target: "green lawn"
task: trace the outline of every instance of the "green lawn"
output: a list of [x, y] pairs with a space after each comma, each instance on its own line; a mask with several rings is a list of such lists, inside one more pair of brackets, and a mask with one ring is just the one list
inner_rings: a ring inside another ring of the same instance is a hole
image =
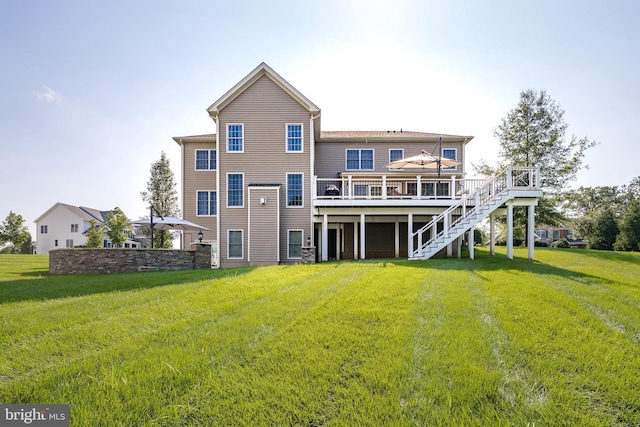
[[48, 276], [46, 256], [0, 255], [0, 403], [70, 403], [72, 426], [324, 425], [631, 426], [640, 426], [640, 254], [536, 248], [536, 261], [526, 261], [526, 250], [516, 249], [514, 260], [507, 260], [503, 252], [491, 258], [485, 249], [476, 250], [476, 260], [441, 259], [418, 262], [390, 260], [222, 270], [82, 276]]

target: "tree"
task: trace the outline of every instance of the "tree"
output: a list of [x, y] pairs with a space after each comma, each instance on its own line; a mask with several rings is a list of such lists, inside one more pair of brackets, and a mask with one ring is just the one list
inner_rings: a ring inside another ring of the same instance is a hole
[[[178, 197], [174, 175], [170, 167], [170, 163], [163, 150], [160, 159], [152, 164], [150, 171], [150, 177], [147, 186], [147, 191], [141, 192], [142, 200], [150, 204], [158, 215], [165, 216], [179, 216]], [[154, 247], [172, 247], [172, 237], [171, 232], [158, 230], [154, 235]]]
[[618, 224], [614, 210], [610, 205], [598, 210], [593, 214], [582, 218], [577, 221], [576, 228], [581, 235], [588, 239], [590, 248], [602, 250], [613, 250], [614, 243], [618, 234]]
[[103, 233], [103, 227], [97, 223], [96, 219], [91, 219], [89, 228], [86, 232], [87, 241], [86, 246], [89, 248], [99, 248], [103, 247], [103, 242], [104, 238]]
[[614, 250], [627, 251], [636, 251], [640, 250], [640, 199], [636, 199], [631, 204], [627, 210], [620, 224], [620, 231], [614, 245]]
[[[494, 167], [483, 161], [473, 167], [478, 171], [485, 174], [492, 174], [508, 165], [515, 166], [538, 166], [540, 170], [540, 179], [543, 195], [536, 209], [536, 222], [549, 225], [558, 225], [565, 218], [560, 210], [561, 196], [571, 181], [575, 180], [578, 171], [584, 167], [583, 162], [586, 150], [597, 144], [585, 138], [579, 139], [574, 136], [566, 138], [567, 125], [564, 120], [564, 112], [556, 102], [550, 98], [546, 91], [537, 91], [529, 89], [520, 93], [520, 99], [516, 107], [507, 113], [507, 115], [494, 130], [494, 134], [498, 139], [500, 147], [498, 165]], [[521, 226], [526, 223], [526, 215], [518, 208], [514, 213], [514, 224]]]
[[605, 207], [611, 208], [616, 215], [622, 216], [626, 208], [624, 200], [624, 190], [622, 191], [616, 186], [586, 187], [581, 186], [577, 189], [568, 191], [565, 195], [564, 207], [566, 212], [573, 218], [581, 218], [592, 215]]
[[105, 219], [105, 223], [106, 233], [114, 246], [119, 247], [123, 246], [129, 235], [133, 230], [130, 222], [119, 207], [116, 207], [108, 213]]
[[22, 246], [26, 243], [31, 241], [31, 236], [26, 226], [24, 225], [25, 221], [22, 216], [11, 211], [10, 212], [4, 221], [0, 225], [0, 246], [8, 243], [10, 244], [12, 253], [19, 253]]

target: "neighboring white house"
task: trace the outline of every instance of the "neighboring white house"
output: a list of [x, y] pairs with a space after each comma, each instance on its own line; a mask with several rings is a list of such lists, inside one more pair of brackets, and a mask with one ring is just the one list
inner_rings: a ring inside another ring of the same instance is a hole
[[[91, 220], [95, 220], [97, 224], [103, 224], [109, 211], [105, 211], [84, 207], [79, 207], [58, 202], [50, 208], [34, 221], [36, 224], [36, 254], [48, 254], [50, 250], [61, 248], [71, 248], [84, 245], [87, 243], [86, 231], [90, 228]], [[111, 247], [111, 242], [105, 234], [103, 242], [103, 247]], [[130, 241], [125, 244], [126, 247], [138, 247], [140, 243]]]

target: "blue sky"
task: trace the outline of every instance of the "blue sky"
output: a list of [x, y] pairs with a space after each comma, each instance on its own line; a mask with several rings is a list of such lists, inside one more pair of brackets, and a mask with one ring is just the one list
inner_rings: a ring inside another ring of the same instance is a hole
[[466, 152], [470, 159], [494, 162], [499, 148], [491, 132], [516, 104], [522, 89], [543, 89], [563, 107], [571, 134], [601, 142], [585, 158], [591, 169], [580, 173], [575, 186], [623, 185], [640, 174], [637, 124], [640, 119], [640, 3], [634, 0], [590, 1], [417, 1], [333, 0], [313, 2], [299, 1], [37, 1], [0, 2], [0, 51], [3, 59], [0, 68], [0, 128], [3, 134], [0, 170], [0, 221], [12, 210], [24, 216], [34, 234], [33, 221], [57, 201], [107, 210], [119, 205], [131, 219], [148, 213], [139, 193], [146, 188], [150, 166], [165, 150], [178, 180], [180, 151], [172, 136], [215, 132], [214, 124], [204, 110], [263, 60], [322, 109], [323, 130], [407, 130], [475, 135]]

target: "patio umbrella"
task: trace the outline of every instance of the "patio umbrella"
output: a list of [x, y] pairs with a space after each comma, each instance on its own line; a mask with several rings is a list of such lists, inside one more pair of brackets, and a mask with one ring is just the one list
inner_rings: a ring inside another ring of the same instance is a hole
[[448, 167], [453, 167], [462, 163], [446, 158], [429, 154], [429, 153], [423, 150], [421, 154], [408, 157], [388, 163], [385, 167], [392, 169], [404, 169], [411, 168], [415, 169], [417, 168], [426, 169], [437, 168], [439, 174], [441, 166]]
[[[185, 231], [192, 230], [208, 230], [207, 228], [183, 219], [182, 218], [166, 216], [167, 217], [159, 217], [161, 218], [154, 217], [153, 223], [154, 229], [159, 230], [181, 230]], [[151, 222], [149, 218], [144, 218], [134, 221], [130, 223], [138, 225], [150, 226]]]

